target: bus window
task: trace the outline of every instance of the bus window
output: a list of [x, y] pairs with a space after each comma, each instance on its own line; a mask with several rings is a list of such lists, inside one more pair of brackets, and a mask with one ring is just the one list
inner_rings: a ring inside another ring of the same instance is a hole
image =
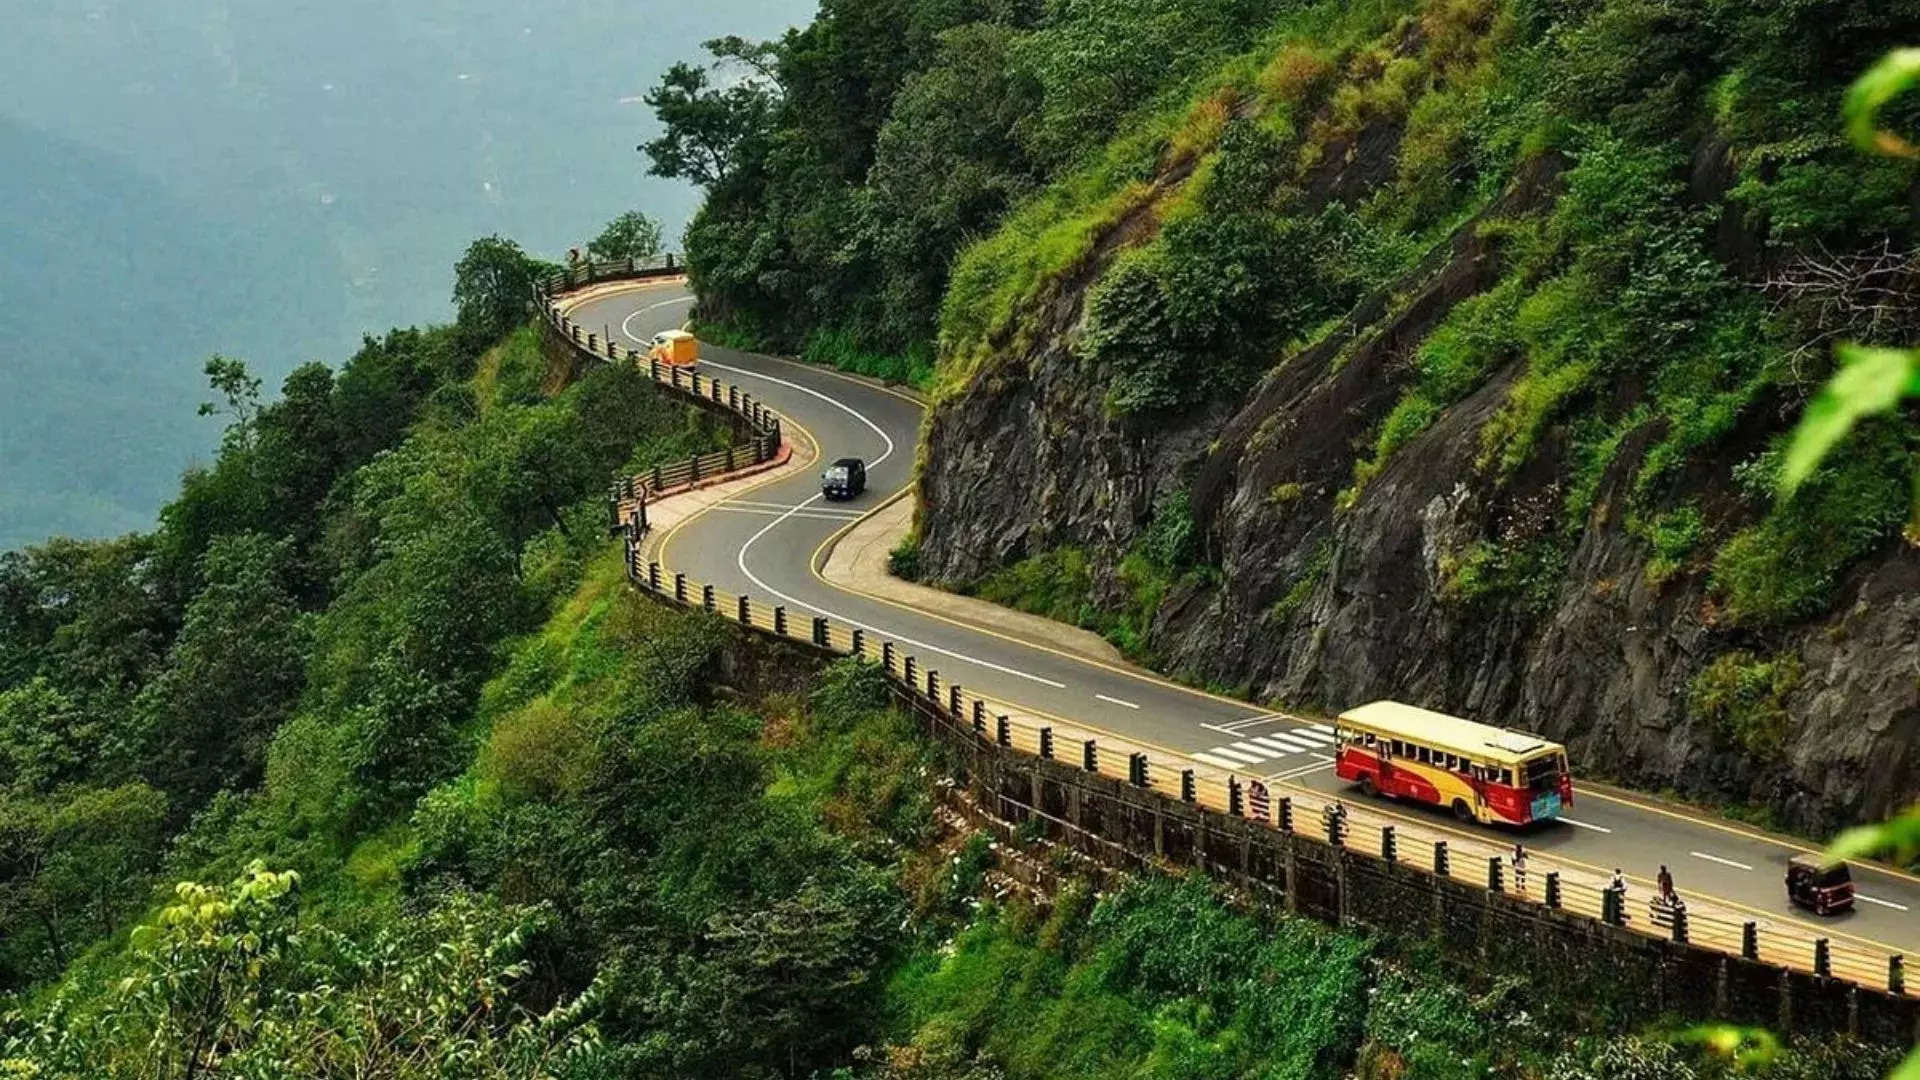
[[1374, 735], [1370, 733], [1364, 734], [1364, 742], [1366, 746], [1371, 747], [1375, 745], [1376, 740]]
[[1417, 756], [1419, 761], [1424, 764], [1431, 764], [1429, 747], [1421, 746], [1417, 748]]
[[1512, 786], [1513, 782], [1513, 775], [1512, 770], [1502, 768], [1499, 773], [1499, 783], [1505, 786]]
[[1445, 768], [1451, 771], [1458, 771], [1459, 767], [1459, 763], [1457, 755], [1450, 753], [1446, 753], [1444, 761]]

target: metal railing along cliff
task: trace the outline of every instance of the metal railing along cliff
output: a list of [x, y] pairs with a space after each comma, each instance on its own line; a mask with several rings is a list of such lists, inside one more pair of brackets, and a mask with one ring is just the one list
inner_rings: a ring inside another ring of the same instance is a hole
[[[1070, 765], [1214, 813], [1256, 823], [1292, 837], [1445, 879], [1687, 948], [1714, 952], [1902, 998], [1920, 996], [1907, 982], [1903, 954], [1855, 941], [1838, 941], [1703, 896], [1676, 908], [1652, 900], [1651, 889], [1633, 895], [1611, 888], [1605, 871], [1543, 852], [1529, 852], [1525, 877], [1517, 880], [1504, 842], [1373, 810], [1287, 781], [1232, 773], [1169, 749], [1025, 711], [1018, 705], [967, 691], [874, 630], [716, 588], [644, 559], [645, 502], [659, 492], [772, 460], [780, 450], [780, 417], [731, 383], [654, 363], [649, 374], [663, 388], [729, 411], [753, 433], [748, 446], [662, 466], [645, 475], [618, 479], [610, 499], [615, 530], [625, 538], [627, 575], [635, 586], [667, 601], [737, 623], [744, 628], [829, 655], [856, 658], [881, 666], [900, 698], [955, 738]], [[647, 363], [643, 354], [606, 341], [565, 318], [554, 296], [583, 285], [673, 273], [671, 257], [659, 268], [607, 263], [581, 267], [546, 284], [540, 299], [551, 327], [595, 361]]]

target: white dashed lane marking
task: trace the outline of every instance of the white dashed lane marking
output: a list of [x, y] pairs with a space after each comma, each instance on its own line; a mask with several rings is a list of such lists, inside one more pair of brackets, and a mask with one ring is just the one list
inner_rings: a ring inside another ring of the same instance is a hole
[[1908, 906], [1855, 892], [1855, 899], [1904, 912], [1910, 910]]
[[1138, 710], [1140, 706], [1134, 703], [1102, 694], [1096, 693], [1093, 696], [1097, 699], [1116, 705], [1130, 709]]
[[1754, 868], [1748, 864], [1698, 851], [1690, 851], [1689, 854], [1693, 857], [1718, 864], [1746, 871], [1750, 871]]
[[1612, 829], [1583, 822], [1561, 815], [1557, 819], [1567, 824], [1580, 828], [1605, 834], [1610, 834]]

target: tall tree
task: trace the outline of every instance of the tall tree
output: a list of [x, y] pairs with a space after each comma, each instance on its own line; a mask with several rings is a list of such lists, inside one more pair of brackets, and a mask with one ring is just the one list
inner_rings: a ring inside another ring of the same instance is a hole
[[627, 211], [611, 221], [599, 235], [588, 244], [589, 253], [596, 258], [611, 261], [651, 259], [660, 253], [662, 241], [662, 230], [659, 223], [640, 211]]

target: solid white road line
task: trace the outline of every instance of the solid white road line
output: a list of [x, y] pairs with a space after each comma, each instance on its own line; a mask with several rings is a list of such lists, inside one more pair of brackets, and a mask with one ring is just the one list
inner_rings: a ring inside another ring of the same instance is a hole
[[645, 344], [651, 339], [645, 339], [634, 334], [630, 327], [632, 320], [642, 314], [664, 307], [682, 304], [691, 304], [695, 298], [692, 294], [660, 302], [644, 307], [636, 309], [623, 319], [621, 326], [622, 333], [634, 343]]
[[1141, 707], [1134, 703], [1102, 694], [1096, 692], [1093, 696], [1097, 699], [1116, 705], [1131, 709], [1137, 710]]
[[806, 506], [822, 497], [817, 495], [770, 522], [746, 541], [741, 547], [736, 558], [738, 568], [755, 585], [778, 599], [876, 635], [906, 645], [1059, 689], [1066, 689], [1063, 683], [972, 656], [899, 635], [819, 606], [808, 603], [776, 589], [754, 574], [747, 565], [747, 554], [755, 542]]
[[1698, 851], [1690, 851], [1689, 854], [1693, 857], [1746, 871], [1750, 871], [1754, 868], [1748, 864]]
[[1580, 821], [1562, 815], [1557, 819], [1565, 823], [1576, 827], [1605, 834], [1609, 834], [1614, 830]]
[[[799, 599], [775, 589], [751, 571], [747, 563], [748, 554], [755, 543], [790, 517], [824, 499], [817, 494], [793, 507], [758, 531], [741, 546], [736, 558], [737, 566], [754, 585], [777, 598], [805, 609], [899, 643], [1059, 689], [1066, 689], [1063, 683], [894, 633]], [[702, 361], [707, 366], [772, 383], [809, 395], [845, 412], [865, 425], [881, 438], [886, 450], [870, 464], [876, 466], [895, 453], [895, 445], [887, 433], [870, 419], [851, 407], [822, 393], [786, 380], [710, 361]]]
[[[793, 504], [741, 499], [729, 499], [726, 504], [734, 506], [749, 506], [781, 511], [792, 509]], [[864, 511], [849, 509], [831, 508], [822, 506], [813, 508], [813, 512], [824, 514], [834, 514], [854, 518], [864, 516]]]
[[1856, 899], [1904, 912], [1910, 910], [1908, 906], [1855, 892]]
[[881, 427], [863, 414], [840, 401], [820, 392], [790, 381], [724, 364], [703, 360], [702, 365], [786, 387], [806, 394], [827, 403], [860, 421], [882, 439], [885, 446], [884, 452], [867, 465], [872, 469], [891, 457], [895, 450], [894, 442]]

